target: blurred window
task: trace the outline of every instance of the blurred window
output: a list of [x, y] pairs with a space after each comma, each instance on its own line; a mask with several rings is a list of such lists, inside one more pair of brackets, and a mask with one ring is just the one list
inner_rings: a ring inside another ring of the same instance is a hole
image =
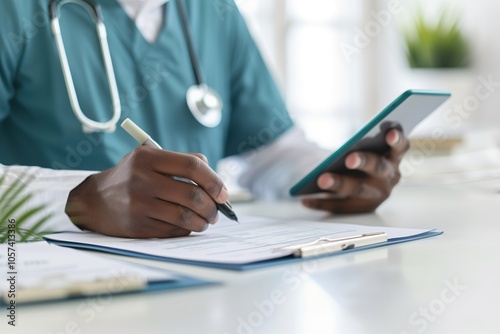
[[332, 148], [342, 143], [353, 131], [359, 123], [362, 91], [360, 87], [360, 71], [344, 55], [340, 46], [353, 40], [356, 28], [360, 26], [362, 15], [362, 1], [336, 0], [238, 0], [237, 4], [245, 17], [251, 31], [286, 100], [290, 112], [299, 126], [303, 128], [310, 139], [315, 141], [324, 147]]

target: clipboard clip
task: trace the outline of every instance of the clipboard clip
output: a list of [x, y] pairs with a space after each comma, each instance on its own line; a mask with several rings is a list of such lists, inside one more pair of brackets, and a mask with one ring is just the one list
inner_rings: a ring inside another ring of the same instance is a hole
[[334, 238], [322, 237], [308, 243], [284, 247], [279, 250], [292, 250], [295, 257], [302, 257], [302, 258], [327, 254], [351, 249], [363, 246], [367, 246], [387, 242], [388, 238], [386, 232], [375, 232], [373, 233], [367, 233], [353, 236]]

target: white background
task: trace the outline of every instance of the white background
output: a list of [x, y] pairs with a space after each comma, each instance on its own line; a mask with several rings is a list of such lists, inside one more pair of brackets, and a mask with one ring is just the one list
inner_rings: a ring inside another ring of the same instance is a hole
[[[500, 44], [496, 37], [500, 29], [500, 2], [492, 0], [461, 1], [429, 0], [411, 1], [369, 0], [239, 0], [238, 3], [287, 101], [291, 113], [311, 138], [326, 147], [333, 148], [342, 142], [370, 117], [379, 111], [403, 91], [409, 88], [447, 89], [452, 91], [454, 98], [445, 108], [454, 108], [453, 103], [462, 103], [466, 97], [474, 92], [479, 76], [500, 81]], [[461, 16], [462, 28], [470, 44], [472, 56], [470, 68], [457, 74], [425, 73], [410, 71], [406, 63], [404, 44], [401, 35], [401, 26], [405, 24], [419, 5], [431, 21], [447, 3], [452, 10]], [[497, 127], [500, 123], [499, 103], [500, 93], [496, 91], [471, 111], [459, 128], [443, 126], [455, 136], [460, 136], [472, 129]], [[371, 38], [365, 47], [359, 49], [359, 53], [348, 59], [340, 48], [347, 43], [353, 45], [358, 31], [364, 30], [375, 21], [374, 12], [387, 11], [391, 3], [399, 6], [400, 10], [390, 18], [390, 22]], [[428, 126], [437, 126], [439, 115]]]

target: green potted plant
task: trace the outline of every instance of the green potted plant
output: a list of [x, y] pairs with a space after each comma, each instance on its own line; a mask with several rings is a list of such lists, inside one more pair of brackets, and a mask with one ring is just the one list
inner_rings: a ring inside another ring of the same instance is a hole
[[474, 115], [462, 119], [459, 125], [450, 123], [445, 114], [451, 107], [463, 103], [464, 99], [472, 93], [475, 83], [475, 76], [472, 70], [471, 53], [469, 42], [464, 32], [459, 15], [456, 10], [442, 9], [436, 13], [431, 11], [427, 8], [418, 7], [409, 12], [402, 26], [402, 36], [408, 68], [404, 73], [405, 86], [409, 88], [445, 90], [451, 92], [452, 96], [448, 103], [437, 112], [432, 114], [416, 131], [416, 137], [427, 137], [438, 128], [450, 138], [459, 139], [465, 130], [473, 121]]
[[34, 194], [25, 191], [32, 177], [27, 174], [24, 174], [13, 182], [8, 185], [6, 181], [7, 172], [0, 176], [0, 244], [5, 243], [12, 245], [18, 242], [23, 242], [40, 240], [42, 235], [49, 232], [46, 226], [47, 221], [50, 219], [51, 215], [45, 213], [45, 207], [42, 205], [32, 207], [27, 205]]
[[408, 63], [411, 68], [464, 68], [470, 65], [469, 45], [460, 27], [460, 21], [458, 15], [451, 16], [445, 10], [437, 21], [433, 23], [426, 19], [422, 10], [418, 10], [410, 25], [405, 28], [403, 32]]

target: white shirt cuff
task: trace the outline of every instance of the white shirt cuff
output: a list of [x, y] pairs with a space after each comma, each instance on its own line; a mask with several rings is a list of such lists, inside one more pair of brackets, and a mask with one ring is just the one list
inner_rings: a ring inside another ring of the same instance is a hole
[[240, 185], [250, 190], [254, 195], [260, 199], [270, 200], [281, 198], [289, 197], [289, 189], [298, 181], [308, 173], [328, 156], [331, 152], [320, 147], [316, 144], [307, 140], [303, 131], [296, 127], [290, 129], [274, 141], [267, 145], [258, 148], [237, 158], [239, 162], [243, 164], [242, 172], [239, 176], [238, 180]]
[[[97, 172], [85, 171], [55, 170], [36, 167], [14, 166], [5, 166], [0, 164], [0, 177], [5, 175], [5, 179], [0, 188], [0, 193], [2, 193], [16, 181], [23, 177], [30, 177], [32, 178], [25, 190], [25, 193], [32, 193], [33, 195], [23, 211], [25, 212], [30, 209], [40, 205], [44, 206], [44, 210], [36, 216], [41, 217], [47, 214], [51, 214], [51, 217], [44, 226], [44, 231], [60, 232], [61, 231], [81, 231], [71, 221], [65, 213], [65, 208], [69, 192], [78, 185], [90, 175]], [[25, 228], [29, 228], [34, 222], [26, 222]], [[18, 217], [9, 217], [9, 219], [15, 219]]]

